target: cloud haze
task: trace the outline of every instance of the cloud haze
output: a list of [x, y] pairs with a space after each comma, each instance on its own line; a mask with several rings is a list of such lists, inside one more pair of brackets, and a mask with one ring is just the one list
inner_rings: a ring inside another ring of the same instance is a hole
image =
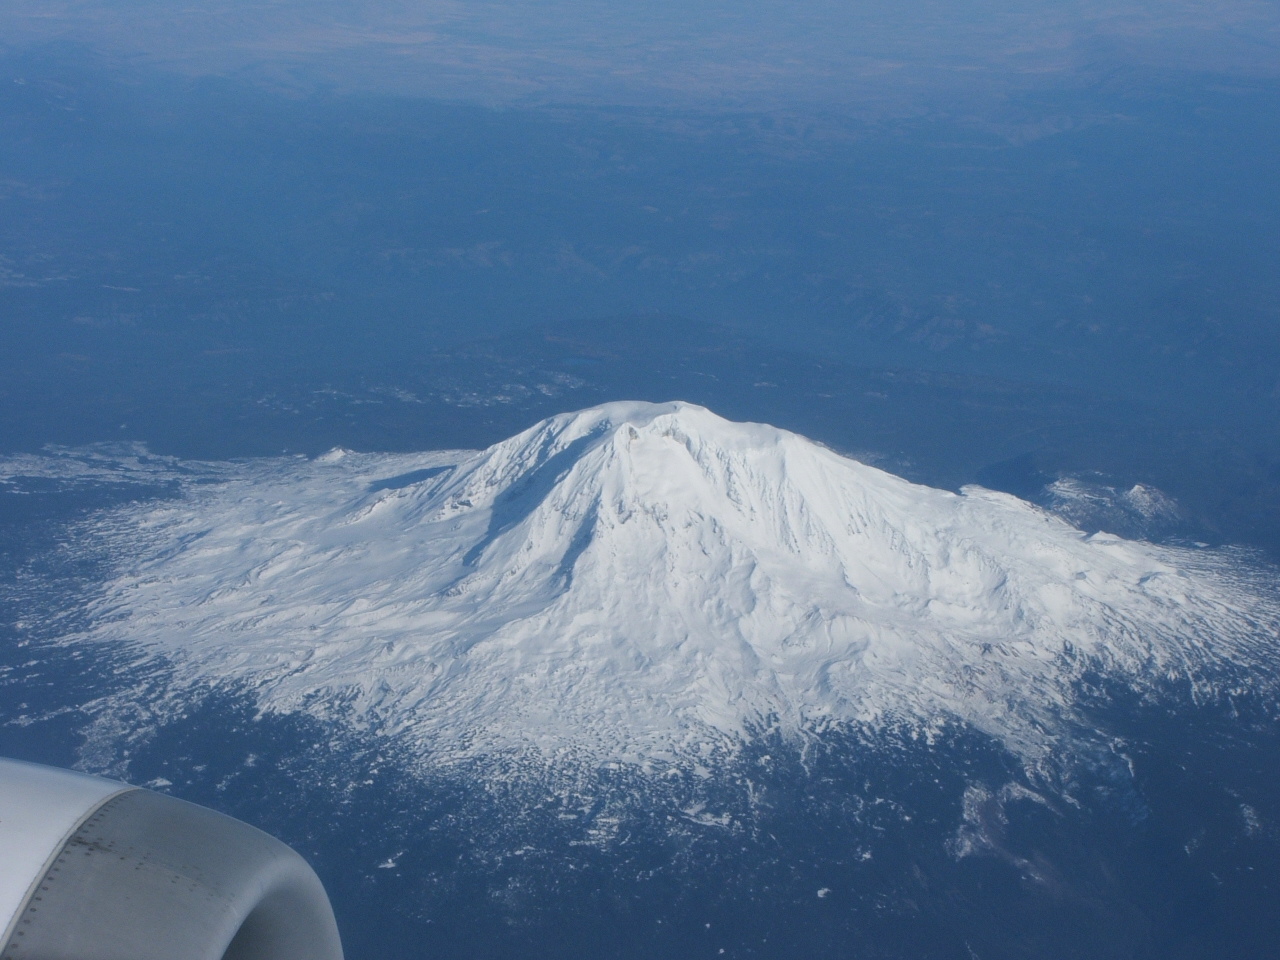
[[0, 29], [13, 46], [62, 40], [195, 73], [236, 74], [294, 84], [429, 95], [498, 103], [625, 103], [754, 109], [803, 106], [848, 113], [985, 97], [1040, 84], [1094, 78], [1122, 66], [1272, 76], [1280, 63], [1280, 9], [1253, 0], [1101, 3], [1096, 0], [988, 2], [842, 3], [723, 2], [622, 4], [591, 0], [457, 2], [386, 0], [255, 3], [227, 0], [187, 7], [147, 0], [127, 4], [110, 0], [15, 1], [0, 13]]

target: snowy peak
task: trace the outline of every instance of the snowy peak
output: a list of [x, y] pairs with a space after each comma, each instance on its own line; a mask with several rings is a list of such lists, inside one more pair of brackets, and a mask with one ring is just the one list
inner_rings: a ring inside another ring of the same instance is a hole
[[[919, 486], [839, 456], [799, 436], [765, 425], [732, 423], [691, 404], [617, 403], [551, 419], [485, 452], [444, 485], [429, 491], [422, 519], [431, 521], [488, 511], [486, 534], [467, 552], [468, 565], [508, 579], [518, 570], [594, 577], [598, 588], [611, 591], [613, 583], [641, 584], [658, 580], [665, 591], [687, 582], [704, 583], [709, 600], [724, 603], [725, 571], [751, 572], [753, 587], [797, 584], [797, 591], [848, 604], [989, 604], [1003, 591], [1011, 555], [993, 556], [969, 528], [976, 521], [1005, 527], [1008, 535], [1038, 537], [1045, 526], [1072, 543], [1080, 535], [1044, 513], [1010, 497], [974, 489], [967, 497]], [[752, 607], [760, 598], [753, 594], [743, 605]]]
[[732, 423], [692, 404], [616, 403], [556, 417], [477, 454], [400, 458], [360, 455], [246, 465], [244, 474], [224, 483], [190, 487], [186, 501], [111, 526], [117, 538], [145, 529], [148, 541], [122, 544], [128, 555], [156, 558], [124, 569], [107, 589], [93, 636], [166, 658], [194, 686], [219, 677], [249, 684], [267, 709], [351, 715], [399, 736], [433, 758], [521, 752], [643, 763], [731, 749], [764, 725], [794, 736], [832, 724], [956, 720], [986, 731], [1031, 757], [1047, 749], [1046, 732], [1074, 725], [1074, 684], [1086, 669], [1101, 670], [1137, 687], [1175, 676], [1198, 684], [1257, 659], [1275, 614], [1212, 556], [1084, 534], [1014, 497], [974, 488], [958, 494], [917, 486], [768, 425]]
[[[801, 437], [764, 425], [731, 423], [694, 404], [617, 403], [551, 419], [486, 451], [428, 498], [438, 512], [425, 516], [432, 519], [484, 508], [494, 512], [493, 539], [521, 540], [524, 550], [565, 550], [581, 535], [613, 537], [630, 524], [656, 534], [673, 544], [684, 540], [726, 537], [740, 538], [767, 552], [810, 558], [837, 552], [837, 532], [892, 511], [894, 499], [910, 495], [910, 484], [837, 456]], [[953, 495], [914, 488], [942, 500]]]
[[729, 423], [703, 408], [688, 404], [616, 403], [553, 418], [487, 451], [455, 481], [454, 501], [476, 506], [492, 506], [503, 494], [526, 498], [554, 492], [555, 502], [595, 500], [612, 514], [643, 506], [680, 505], [692, 508], [709, 497], [719, 503], [743, 506], [741, 495], [750, 487], [780, 480], [785, 469], [784, 447], [800, 439], [764, 425]]

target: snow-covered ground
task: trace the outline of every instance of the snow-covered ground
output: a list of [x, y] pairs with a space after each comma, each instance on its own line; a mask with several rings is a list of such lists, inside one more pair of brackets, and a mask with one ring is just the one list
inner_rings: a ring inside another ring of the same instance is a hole
[[1173, 680], [1197, 696], [1274, 676], [1277, 612], [1221, 554], [1085, 535], [1054, 515], [1008, 495], [971, 487], [958, 494], [915, 485], [772, 426], [729, 422], [691, 404], [614, 403], [553, 418], [484, 451], [391, 456], [349, 453], [214, 465], [130, 462], [180, 484], [181, 496], [108, 512], [84, 532], [117, 557], [115, 574], [90, 606], [91, 626], [66, 642], [117, 644], [140, 664], [162, 659], [174, 670], [169, 693], [177, 702], [213, 681], [243, 682], [268, 711], [303, 711], [385, 731], [436, 763], [509, 752], [651, 767], [709, 764], [764, 727], [799, 738], [845, 722], [906, 725], [926, 735], [940, 723], [960, 721], [992, 735], [1031, 762], [1058, 748], [1079, 721], [1075, 686], [1088, 669], [1141, 690]]

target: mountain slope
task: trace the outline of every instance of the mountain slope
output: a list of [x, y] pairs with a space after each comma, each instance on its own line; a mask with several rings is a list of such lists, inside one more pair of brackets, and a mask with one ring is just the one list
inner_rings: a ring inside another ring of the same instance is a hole
[[1030, 761], [1048, 751], [1076, 724], [1074, 684], [1090, 669], [1141, 690], [1172, 681], [1206, 693], [1223, 683], [1247, 682], [1273, 654], [1275, 610], [1234, 576], [1226, 556], [1084, 535], [1052, 515], [1009, 496], [971, 487], [959, 494], [914, 485], [767, 425], [731, 423], [689, 404], [614, 403], [548, 420], [481, 453], [398, 458], [348, 454], [250, 464], [212, 484], [187, 486], [184, 499], [105, 522], [100, 534], [128, 558], [95, 606], [89, 637], [171, 660], [181, 685], [228, 679], [249, 684], [266, 709], [340, 716], [399, 735], [437, 761], [509, 752], [627, 763], [704, 762], [769, 726], [795, 737], [843, 723], [905, 723], [922, 730], [956, 720], [993, 735]]

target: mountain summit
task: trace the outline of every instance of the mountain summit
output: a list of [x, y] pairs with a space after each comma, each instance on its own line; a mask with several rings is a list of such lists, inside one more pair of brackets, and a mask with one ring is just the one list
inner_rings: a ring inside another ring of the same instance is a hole
[[229, 679], [249, 685], [266, 709], [341, 715], [403, 737], [436, 758], [520, 752], [647, 765], [716, 756], [768, 728], [792, 737], [844, 724], [964, 722], [1032, 760], [1073, 725], [1076, 683], [1091, 670], [1140, 689], [1171, 680], [1206, 688], [1265, 653], [1270, 607], [1235, 580], [1222, 556], [1083, 534], [1051, 514], [1008, 495], [970, 487], [958, 494], [913, 484], [775, 427], [730, 422], [689, 403], [614, 403], [552, 418], [484, 451], [404, 458], [335, 452], [313, 461], [279, 460], [247, 464], [213, 484], [190, 485], [182, 502], [136, 508], [141, 515], [110, 527], [122, 548], [146, 559], [123, 566], [99, 603], [92, 636], [165, 658], [192, 683]]

